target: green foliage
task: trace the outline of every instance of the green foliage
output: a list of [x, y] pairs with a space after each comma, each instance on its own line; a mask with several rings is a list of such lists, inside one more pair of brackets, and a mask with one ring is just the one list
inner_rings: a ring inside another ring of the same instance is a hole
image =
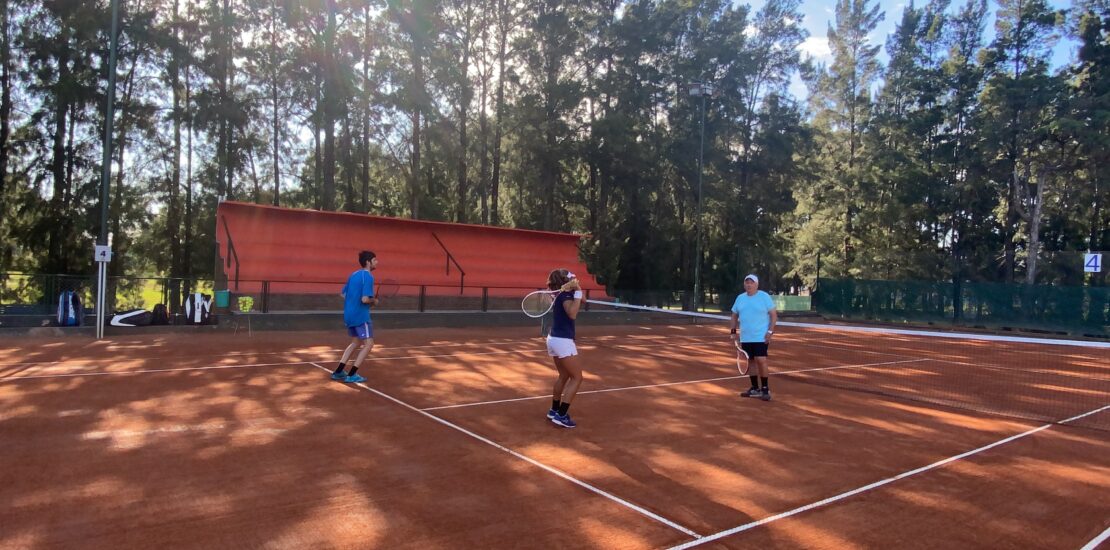
[[[935, 0], [905, 8], [885, 46], [890, 61], [883, 67], [873, 32], [885, 15], [872, 0], [839, 0], [827, 37], [833, 61], [815, 66], [798, 51], [806, 37], [800, 0], [767, 0], [758, 10], [723, 0], [635, 0], [588, 2], [479, 0], [358, 2], [347, 0], [157, 0], [123, 4], [117, 88], [110, 225], [116, 254], [113, 275], [213, 276], [216, 205], [221, 197], [271, 204], [584, 233], [582, 256], [612, 289], [691, 289], [697, 261], [708, 294], [735, 292], [741, 274], [757, 271], [773, 291], [815, 282], [819, 260], [822, 275], [904, 279], [1105, 283], [1105, 276], [1087, 277], [1053, 259], [1080, 249], [1110, 249], [1110, 42], [1106, 2], [1080, 2], [1067, 14], [1052, 11], [1043, 0], [1000, 0], [994, 42], [984, 45], [985, 0]], [[0, 192], [0, 269], [90, 274], [89, 248], [98, 231], [109, 1], [49, 2], [22, 0], [7, 3], [10, 22], [4, 29], [11, 70], [9, 136], [1, 146], [7, 171]], [[1054, 73], [1045, 63], [1058, 33], [1072, 32], [1081, 45], [1076, 62]], [[805, 73], [809, 104], [801, 104], [787, 92], [794, 75]], [[716, 91], [705, 99], [688, 95], [691, 82], [708, 82]], [[700, 234], [703, 258], [693, 257]]]

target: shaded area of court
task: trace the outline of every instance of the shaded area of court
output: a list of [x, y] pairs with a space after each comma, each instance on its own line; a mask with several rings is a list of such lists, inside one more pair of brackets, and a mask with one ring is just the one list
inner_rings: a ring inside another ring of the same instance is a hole
[[[0, 547], [134, 547], [384, 547], [511, 546], [525, 540], [551, 547], [570, 537], [592, 547], [632, 543], [644, 547], [671, 535], [670, 529], [494, 449], [354, 387], [324, 383], [320, 371], [303, 365], [255, 371], [176, 372], [145, 376], [69, 378], [62, 381], [29, 380], [0, 386], [0, 427], [11, 444], [0, 449], [0, 482], [5, 487], [0, 522], [4, 527]], [[573, 501], [574, 514], [563, 511]]]
[[[382, 346], [364, 367], [369, 387], [454, 425], [449, 427], [367, 389], [326, 381], [345, 339], [326, 333], [269, 333], [251, 338], [216, 335], [200, 340], [174, 336], [57, 344], [47, 341], [0, 348], [0, 429], [11, 444], [1, 448], [0, 545], [22, 547], [219, 546], [437, 548], [457, 545], [666, 548], [695, 539], [631, 506], [706, 536], [788, 511], [1000, 441], [1044, 424], [1034, 420], [803, 381], [790, 374], [772, 377], [772, 403], [738, 398], [748, 381], [738, 376], [721, 326], [590, 327], [579, 332], [587, 379], [571, 411], [580, 428], [561, 430], [545, 419], [553, 370], [534, 329], [389, 331], [378, 337]], [[1074, 425], [1056, 426], [905, 479], [713, 541], [704, 547], [1080, 547], [1110, 525], [1110, 454], [1102, 424], [1109, 410]], [[922, 387], [916, 378], [967, 380], [994, 356], [990, 371], [1032, 373], [1034, 384], [1048, 384], [1074, 407], [1078, 394], [1110, 405], [1104, 392], [1061, 380], [1104, 377], [1110, 366], [1098, 352], [1031, 345], [987, 346], [974, 342], [890, 338], [785, 328], [773, 346], [773, 371], [844, 377], [850, 385]], [[1031, 391], [999, 391], [996, 402], [1038, 406], [1044, 388], [1034, 385]], [[493, 446], [498, 444], [599, 490], [594, 492]]]

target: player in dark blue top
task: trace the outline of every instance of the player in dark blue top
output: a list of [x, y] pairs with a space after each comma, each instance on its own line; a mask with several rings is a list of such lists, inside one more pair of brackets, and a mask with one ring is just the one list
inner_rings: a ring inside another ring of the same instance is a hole
[[557, 425], [571, 429], [577, 425], [569, 416], [569, 408], [583, 378], [582, 369], [578, 359], [575, 341], [575, 320], [581, 304], [582, 292], [574, 275], [565, 269], [555, 269], [549, 275], [547, 286], [550, 291], [562, 290], [554, 299], [552, 328], [547, 339], [547, 348], [554, 361], [559, 376], [554, 384], [552, 406], [546, 416]]
[[[358, 259], [362, 268], [350, 275], [340, 294], [344, 300], [344, 321], [351, 340], [331, 378], [335, 380], [351, 384], [367, 380], [356, 372], [374, 345], [372, 324], [370, 317], [370, 308], [378, 302], [374, 292], [374, 278], [371, 272], [377, 268], [378, 261], [373, 251], [360, 251]], [[345, 373], [346, 363], [354, 352], [361, 344], [362, 348], [349, 371]]]

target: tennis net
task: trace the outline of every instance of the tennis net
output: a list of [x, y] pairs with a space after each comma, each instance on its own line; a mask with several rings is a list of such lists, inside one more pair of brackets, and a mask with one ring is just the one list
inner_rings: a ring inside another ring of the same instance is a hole
[[[1002, 336], [983, 333], [966, 333], [784, 321], [780, 317], [769, 358], [772, 380], [796, 382], [1005, 416], [1110, 431], [1110, 343], [1100, 342]], [[622, 322], [648, 325], [671, 324], [707, 325], [707, 335], [719, 328], [722, 335], [727, 333], [729, 316], [642, 305], [588, 299], [588, 311], [622, 317]]]

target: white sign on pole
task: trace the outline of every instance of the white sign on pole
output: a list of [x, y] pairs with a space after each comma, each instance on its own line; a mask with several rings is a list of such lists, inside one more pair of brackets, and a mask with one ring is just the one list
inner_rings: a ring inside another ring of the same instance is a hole
[[1086, 253], [1084, 256], [1084, 272], [1093, 273], [1100, 273], [1102, 270], [1102, 253]]
[[94, 252], [94, 261], [99, 262], [110, 262], [112, 255], [111, 247], [108, 245], [95, 245]]

